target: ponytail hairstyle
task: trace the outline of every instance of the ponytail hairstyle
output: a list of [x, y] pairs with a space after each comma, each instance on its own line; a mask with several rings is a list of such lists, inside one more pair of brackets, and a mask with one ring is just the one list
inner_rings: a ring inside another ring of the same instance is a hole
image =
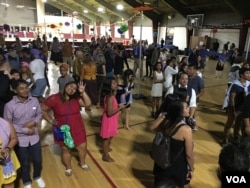
[[129, 80], [129, 76], [132, 75], [134, 78], [134, 72], [130, 69], [128, 69], [124, 71], [123, 76], [124, 82], [124, 86], [127, 87], [130, 81], [131, 83], [131, 80]]

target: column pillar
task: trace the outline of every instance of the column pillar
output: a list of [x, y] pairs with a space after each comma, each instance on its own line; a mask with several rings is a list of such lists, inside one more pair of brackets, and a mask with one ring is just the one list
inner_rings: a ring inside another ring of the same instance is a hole
[[111, 36], [109, 37], [114, 38], [115, 34], [114, 36], [115, 28], [115, 23], [114, 22], [110, 22], [110, 30]]
[[86, 35], [89, 35], [89, 23], [87, 21], [84, 25], [84, 30]]
[[242, 53], [243, 53], [245, 48], [247, 36], [248, 33], [249, 23], [243, 23], [241, 26], [240, 30], [239, 41], [239, 52]]
[[132, 37], [133, 33], [133, 21], [128, 21], [128, 35], [129, 39]]
[[100, 37], [100, 33], [101, 29], [100, 26], [101, 28], [101, 22], [97, 21], [99, 22], [96, 22], [96, 32], [97, 38]]
[[153, 23], [153, 43], [156, 44], [157, 44], [158, 29], [158, 20], [154, 20], [152, 21]]
[[45, 15], [45, 9], [44, 2], [41, 1], [43, 0], [36, 0], [36, 6], [37, 12], [36, 10], [37, 14], [37, 23], [40, 24], [45, 22], [45, 17], [44, 19]]

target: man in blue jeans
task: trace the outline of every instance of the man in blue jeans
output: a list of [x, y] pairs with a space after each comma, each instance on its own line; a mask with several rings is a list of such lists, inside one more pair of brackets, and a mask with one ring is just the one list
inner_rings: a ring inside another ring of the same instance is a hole
[[41, 121], [42, 115], [39, 102], [37, 98], [30, 96], [28, 85], [26, 81], [21, 79], [13, 82], [13, 88], [16, 94], [11, 101], [6, 104], [4, 108], [4, 118], [9, 121], [13, 124], [18, 137], [18, 146], [17, 153], [21, 166], [21, 175], [24, 187], [25, 188], [31, 188], [32, 181], [30, 175], [30, 158], [33, 163], [33, 179], [37, 184], [39, 188], [45, 187], [45, 182], [41, 177], [42, 163], [42, 159], [40, 139], [37, 127], [38, 123]]
[[39, 54], [40, 53], [38, 49], [32, 49], [31, 52], [31, 57], [32, 61], [30, 63], [30, 68], [32, 72], [34, 80], [35, 80], [35, 88], [31, 91], [31, 95], [34, 97], [38, 97], [42, 96], [46, 88], [47, 84], [47, 82], [45, 76], [45, 64], [40, 57]]

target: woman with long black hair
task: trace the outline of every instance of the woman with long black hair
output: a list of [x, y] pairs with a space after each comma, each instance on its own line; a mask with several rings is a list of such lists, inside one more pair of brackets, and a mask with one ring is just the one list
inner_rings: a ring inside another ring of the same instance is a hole
[[155, 179], [155, 187], [159, 187], [164, 182], [170, 181], [170, 180], [175, 182], [175, 184], [182, 188], [188, 188], [190, 180], [193, 176], [194, 167], [193, 148], [193, 140], [192, 129], [183, 121], [184, 117], [189, 114], [189, 109], [186, 103], [179, 102], [177, 98], [171, 102], [167, 96], [168, 105], [163, 109], [164, 113], [162, 112], [155, 121], [154, 126], [153, 124], [153, 129], [158, 129], [165, 132], [169, 136], [175, 128], [178, 131], [172, 135], [170, 145], [171, 166], [165, 169], [162, 168], [155, 163], [153, 171]]

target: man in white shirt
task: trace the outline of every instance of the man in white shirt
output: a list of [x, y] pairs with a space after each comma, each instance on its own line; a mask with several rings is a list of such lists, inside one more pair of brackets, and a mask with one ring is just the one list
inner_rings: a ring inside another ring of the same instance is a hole
[[186, 118], [187, 124], [191, 125], [191, 127], [193, 130], [197, 130], [197, 129], [194, 117], [195, 111], [197, 107], [196, 98], [196, 94], [194, 89], [189, 86], [188, 85], [188, 74], [183, 72], [183, 73], [180, 74], [179, 80], [179, 84], [171, 87], [173, 88], [169, 90], [166, 94], [166, 95], [170, 94], [174, 94], [178, 96], [180, 99], [180, 101], [186, 101], [190, 109], [188, 118]]
[[[165, 68], [164, 73], [164, 75], [165, 81], [163, 85], [164, 85], [164, 89], [167, 93], [169, 89], [173, 87], [172, 82], [173, 84], [173, 75], [176, 75], [178, 72], [178, 66], [176, 66], [176, 62], [175, 59], [169, 59], [167, 64], [169, 65]], [[175, 69], [174, 67], [175, 65]]]
[[[190, 117], [193, 117], [195, 112], [196, 106], [197, 108], [196, 98], [196, 94], [194, 89], [189, 87], [188, 84], [188, 74], [186, 73], [181, 73], [180, 76], [179, 80], [179, 84], [174, 86], [173, 85], [173, 89], [169, 90], [170, 91], [166, 93], [166, 95], [171, 94], [178, 94], [181, 99], [183, 96], [183, 101], [187, 102], [189, 106], [190, 110]], [[180, 96], [181, 94], [181, 98]]]
[[44, 75], [45, 65], [45, 64], [40, 58], [39, 54], [39, 50], [37, 49], [32, 49], [31, 52], [31, 59], [33, 59], [30, 63], [30, 68], [33, 75], [33, 76], [35, 83], [35, 88], [31, 91], [31, 95], [34, 97], [38, 97], [42, 96], [46, 88], [47, 83]]

